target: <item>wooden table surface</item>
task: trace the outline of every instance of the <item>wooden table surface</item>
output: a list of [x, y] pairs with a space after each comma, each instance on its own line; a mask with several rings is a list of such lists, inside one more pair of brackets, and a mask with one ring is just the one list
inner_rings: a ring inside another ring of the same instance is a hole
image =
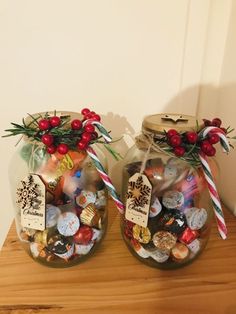
[[181, 269], [169, 271], [161, 271], [144, 265], [131, 255], [122, 239], [119, 228], [119, 216], [112, 202], [110, 202], [109, 227], [106, 237], [99, 249], [92, 258], [77, 266], [65, 269], [54, 269], [45, 267], [35, 262], [23, 251], [17, 238], [14, 225], [11, 228], [0, 255], [0, 314], [57, 313], [168, 313], [217, 313], [236, 314], [236, 218], [226, 212], [226, 217], [229, 235], [226, 241], [221, 240], [218, 235], [214, 224], [211, 238], [205, 251], [194, 263]]

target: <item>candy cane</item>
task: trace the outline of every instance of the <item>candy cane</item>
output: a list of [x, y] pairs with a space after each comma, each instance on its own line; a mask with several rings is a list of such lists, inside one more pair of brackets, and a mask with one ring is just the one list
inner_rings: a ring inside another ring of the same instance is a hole
[[95, 125], [105, 140], [107, 143], [108, 141], [108, 143], [112, 141], [112, 139], [108, 132], [107, 131], [104, 127], [100, 122], [89, 119], [83, 122], [83, 126], [87, 125], [85, 124], [90, 124]]
[[[200, 152], [199, 155], [200, 160], [202, 164], [204, 175], [207, 182], [208, 188], [211, 198], [213, 205], [214, 211], [216, 218], [218, 230], [220, 234], [223, 239], [226, 239], [227, 235], [227, 230], [224, 218], [224, 216], [219, 196], [212, 174], [211, 170], [207, 161], [206, 155], [202, 152]], [[224, 151], [229, 153], [230, 148], [229, 144], [224, 132], [220, 129], [216, 127], [208, 127], [204, 129], [202, 134], [203, 134], [204, 139], [208, 134], [209, 132], [213, 132], [219, 135], [221, 141], [220, 141]]]
[[[119, 211], [122, 215], [124, 212], [124, 206], [122, 202], [120, 200], [115, 188], [112, 183], [111, 180], [107, 174], [98, 157], [96, 153], [93, 148], [89, 146], [86, 151], [90, 157], [93, 161], [97, 170], [98, 171], [101, 178], [107, 187], [110, 194], [113, 199], [114, 200]], [[112, 140], [111, 136], [109, 134], [105, 128], [99, 121], [95, 121], [91, 119], [90, 119], [83, 121], [83, 126], [88, 125], [86, 124], [91, 124], [95, 125], [103, 137], [106, 142], [111, 142]]]
[[111, 196], [115, 202], [118, 209], [121, 214], [125, 213], [124, 212], [124, 206], [122, 202], [120, 200], [117, 193], [115, 188], [112, 183], [104, 168], [98, 158], [96, 153], [92, 147], [90, 145], [86, 150], [88, 154], [93, 161], [97, 170], [99, 173], [101, 178], [107, 187], [109, 192]]
[[230, 150], [230, 146], [226, 137], [224, 131], [219, 128], [215, 127], [208, 127], [203, 130], [203, 137], [205, 138], [208, 134], [209, 132], [218, 134], [218, 136], [219, 136], [221, 140], [221, 144], [223, 148], [224, 152], [229, 152]]

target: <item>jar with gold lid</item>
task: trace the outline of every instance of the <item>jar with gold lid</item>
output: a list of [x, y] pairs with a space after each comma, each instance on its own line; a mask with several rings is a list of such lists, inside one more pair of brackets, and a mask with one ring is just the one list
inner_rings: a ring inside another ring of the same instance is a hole
[[211, 170], [211, 179], [215, 180], [218, 170], [217, 164], [210, 157], [215, 155], [215, 145], [220, 139], [217, 132], [212, 132], [217, 129], [221, 133], [228, 132], [221, 128], [205, 120], [204, 124], [199, 124], [194, 116], [174, 114], [157, 114], [145, 117], [142, 126], [142, 133], [136, 137], [136, 143], [128, 152], [124, 160], [122, 199], [125, 205], [125, 212], [121, 220], [121, 229], [124, 240], [132, 254], [145, 264], [162, 269], [173, 269], [181, 267], [190, 263], [196, 259], [204, 249], [209, 238], [213, 210], [208, 190], [209, 186], [206, 179], [206, 172], [203, 167], [200, 156], [204, 156], [204, 159]]
[[31, 115], [24, 120], [22, 125], [12, 123], [13, 128], [6, 131], [13, 135], [23, 135], [17, 149], [10, 163], [9, 171], [13, 204], [15, 208], [15, 218], [18, 236], [24, 248], [31, 257], [36, 261], [47, 266], [56, 267], [67, 267], [75, 265], [91, 256], [100, 244], [105, 234], [107, 226], [107, 193], [106, 186], [100, 175], [88, 148], [92, 151], [96, 159], [105, 170], [107, 166], [105, 155], [99, 147], [98, 142], [108, 145], [107, 141], [103, 141], [103, 135], [108, 139], [109, 135], [101, 124], [99, 115], [85, 108], [81, 114], [70, 112], [50, 112]]

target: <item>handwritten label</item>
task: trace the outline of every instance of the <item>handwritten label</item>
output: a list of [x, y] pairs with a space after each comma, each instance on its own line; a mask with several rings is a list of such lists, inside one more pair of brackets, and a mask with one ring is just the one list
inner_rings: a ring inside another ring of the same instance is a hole
[[140, 173], [136, 173], [130, 178], [128, 182], [128, 186], [126, 206], [125, 218], [130, 221], [138, 225], [143, 227], [147, 227], [148, 220], [150, 207], [151, 195], [152, 187], [149, 181], [146, 176]]
[[22, 227], [32, 228], [33, 229], [42, 231], [45, 230], [45, 196], [46, 190], [44, 184], [38, 175], [34, 174], [31, 174], [24, 179], [25, 180], [20, 181], [16, 191], [16, 203], [21, 212], [21, 223]]

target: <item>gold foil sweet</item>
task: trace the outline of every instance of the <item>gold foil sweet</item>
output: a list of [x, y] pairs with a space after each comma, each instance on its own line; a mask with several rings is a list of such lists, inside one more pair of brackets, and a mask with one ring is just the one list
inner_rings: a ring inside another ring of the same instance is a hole
[[47, 229], [41, 232], [41, 231], [36, 232], [34, 236], [34, 242], [39, 243], [45, 246], [47, 245], [48, 234], [48, 230]]
[[138, 225], [136, 224], [133, 228], [133, 237], [141, 243], [142, 243], [146, 244], [150, 242], [151, 238], [151, 234], [150, 230], [146, 227], [147, 228]]
[[155, 233], [152, 240], [155, 246], [160, 250], [166, 252], [170, 251], [175, 245], [177, 241], [177, 239], [174, 235], [169, 232], [165, 231], [158, 231], [160, 232]]
[[82, 212], [80, 216], [80, 221], [84, 224], [93, 227], [99, 227], [97, 228], [101, 229], [101, 217], [96, 208], [94, 205], [94, 204], [91, 203], [85, 207]]

